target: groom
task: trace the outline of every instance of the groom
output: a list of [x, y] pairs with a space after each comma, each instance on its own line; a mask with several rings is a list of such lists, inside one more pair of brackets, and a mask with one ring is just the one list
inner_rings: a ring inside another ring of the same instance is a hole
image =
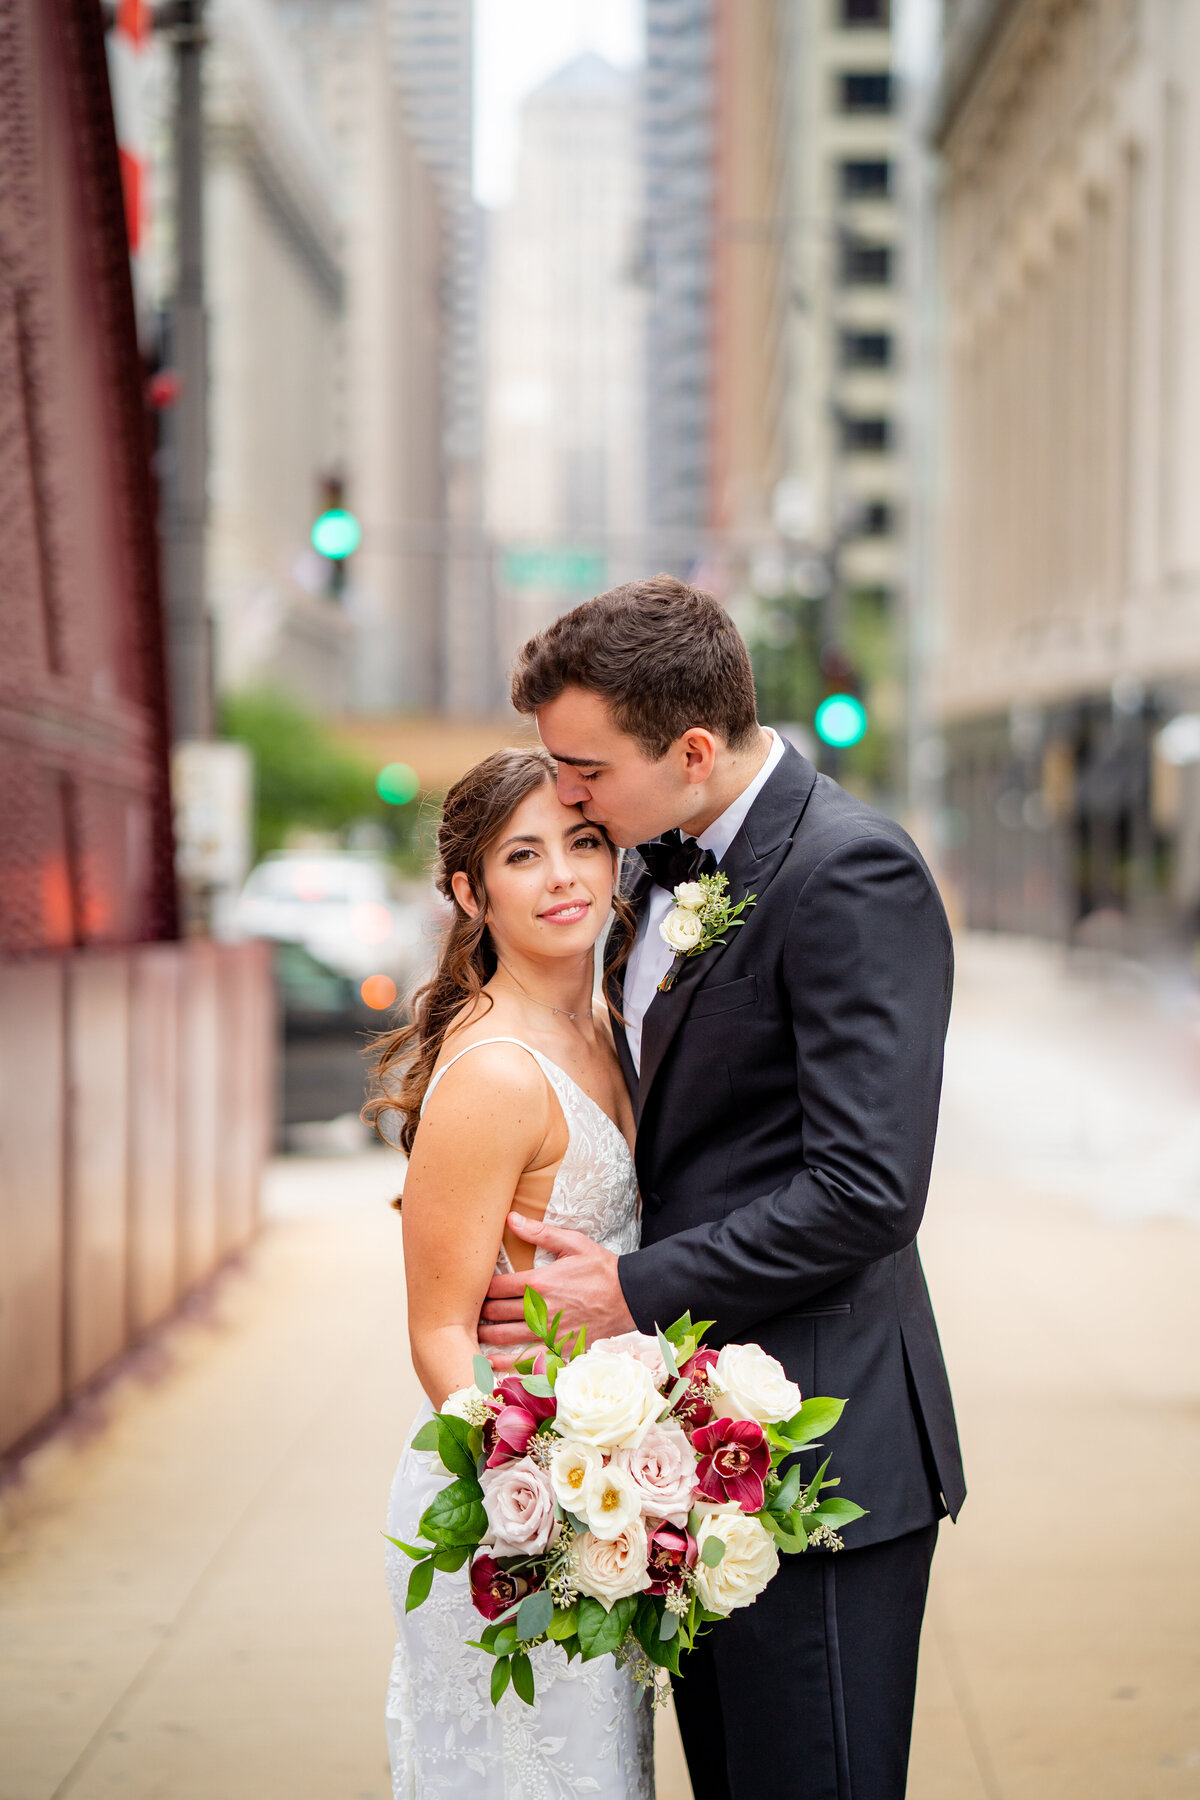
[[[830, 781], [758, 721], [746, 647], [723, 608], [709, 596], [664, 575], [616, 589], [574, 609], [523, 647], [512, 691], [558, 765], [559, 794], [629, 849], [623, 881], [639, 925], [625, 972], [616, 1042], [638, 1119], [636, 1157], [643, 1204], [642, 1248], [620, 1258], [578, 1234], [510, 1216], [511, 1229], [557, 1256], [535, 1278], [550, 1307], [599, 1336], [668, 1324], [685, 1310], [717, 1322], [707, 1341], [754, 1340], [779, 1360], [804, 1393], [847, 1396], [846, 1413], [827, 1445], [834, 1472], [869, 1514], [846, 1530], [846, 1550], [785, 1557], [767, 1591], [701, 1640], [674, 1692], [695, 1800], [901, 1800], [905, 1788], [920, 1629], [939, 1518], [956, 1516], [965, 1493], [951, 1398], [917, 1248], [934, 1142], [952, 972], [950, 932], [929, 870], [902, 829]], [[659, 931], [675, 884], [716, 866], [727, 875], [732, 900], [755, 896], [726, 942], [682, 961], [668, 992], [658, 986], [674, 960]], [[479, 1334], [494, 1349], [524, 1341], [521, 1273], [493, 1279]]]

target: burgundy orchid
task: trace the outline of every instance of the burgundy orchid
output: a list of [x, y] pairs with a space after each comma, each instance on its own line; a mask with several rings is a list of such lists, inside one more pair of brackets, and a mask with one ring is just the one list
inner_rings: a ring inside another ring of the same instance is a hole
[[648, 1520], [648, 1568], [651, 1581], [645, 1591], [652, 1595], [664, 1595], [680, 1585], [685, 1571], [694, 1565], [697, 1557], [697, 1545], [695, 1539], [687, 1530], [663, 1521]]
[[701, 1348], [680, 1367], [680, 1375], [691, 1384], [674, 1407], [674, 1414], [687, 1430], [706, 1423], [713, 1417], [713, 1406], [710, 1389], [706, 1378], [716, 1362], [718, 1353], [713, 1349]]
[[[531, 1415], [537, 1422], [551, 1420], [556, 1414], [556, 1403], [553, 1393], [545, 1396], [531, 1393], [526, 1389], [520, 1376], [510, 1375], [498, 1384], [496, 1391], [508, 1405], [520, 1407]], [[538, 1360], [544, 1365], [539, 1371], [535, 1366], [535, 1373], [544, 1374], [545, 1358], [543, 1354]]]
[[476, 1557], [470, 1566], [469, 1576], [472, 1601], [477, 1611], [490, 1621], [494, 1620], [533, 1589], [535, 1584], [527, 1575], [514, 1573], [504, 1569], [494, 1558], [484, 1554]]
[[698, 1455], [697, 1490], [707, 1499], [716, 1502], [734, 1501], [743, 1511], [752, 1513], [761, 1510], [765, 1501], [765, 1479], [770, 1467], [770, 1449], [761, 1425], [754, 1421], [735, 1421], [723, 1418], [699, 1427], [693, 1432], [692, 1443]]
[[507, 1404], [484, 1429], [484, 1443], [489, 1452], [486, 1467], [490, 1469], [499, 1467], [509, 1461], [523, 1457], [537, 1429], [537, 1420], [523, 1405]]

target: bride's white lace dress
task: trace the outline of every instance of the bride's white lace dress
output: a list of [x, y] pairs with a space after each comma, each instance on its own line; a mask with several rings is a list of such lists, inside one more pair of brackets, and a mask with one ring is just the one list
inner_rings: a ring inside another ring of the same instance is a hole
[[[531, 1709], [510, 1690], [493, 1709], [489, 1689], [492, 1659], [465, 1646], [484, 1624], [470, 1602], [466, 1571], [436, 1575], [430, 1598], [410, 1615], [404, 1609], [410, 1560], [388, 1545], [388, 1582], [398, 1631], [388, 1693], [387, 1728], [395, 1800], [562, 1800], [585, 1795], [607, 1800], [654, 1800], [652, 1713], [648, 1702], [609, 1657], [569, 1664], [558, 1645], [546, 1644], [532, 1652], [537, 1698]], [[565, 1072], [545, 1056], [521, 1044], [536, 1058], [559, 1101], [568, 1127], [568, 1144], [545, 1214], [547, 1221], [579, 1230], [618, 1254], [638, 1245], [636, 1174], [627, 1142], [612, 1120]], [[388, 1534], [413, 1542], [422, 1513], [446, 1478], [431, 1455], [413, 1451], [410, 1439], [432, 1413], [427, 1403], [416, 1418], [394, 1480], [388, 1514]], [[553, 1259], [539, 1248], [534, 1264]], [[511, 1267], [501, 1248], [497, 1268]]]

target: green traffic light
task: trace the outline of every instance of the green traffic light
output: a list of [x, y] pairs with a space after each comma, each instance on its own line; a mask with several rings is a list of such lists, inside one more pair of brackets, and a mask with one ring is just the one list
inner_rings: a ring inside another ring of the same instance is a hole
[[401, 762], [387, 764], [379, 773], [376, 779], [376, 791], [383, 800], [389, 804], [403, 806], [415, 799], [420, 789], [420, 782], [417, 773], [411, 766]]
[[860, 741], [867, 729], [867, 713], [860, 700], [851, 695], [840, 693], [831, 695], [822, 701], [817, 710], [814, 723], [817, 734], [827, 745], [836, 748], [849, 748]]
[[354, 553], [361, 543], [362, 533], [359, 521], [351, 512], [341, 508], [333, 508], [320, 515], [311, 529], [311, 544], [319, 554], [332, 561], [341, 561]]

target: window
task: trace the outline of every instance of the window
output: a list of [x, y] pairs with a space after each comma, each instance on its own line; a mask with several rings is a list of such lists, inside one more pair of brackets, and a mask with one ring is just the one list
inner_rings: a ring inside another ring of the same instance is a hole
[[893, 255], [891, 246], [850, 239], [842, 243], [842, 281], [844, 285], [867, 286], [887, 286], [893, 280]]
[[839, 110], [845, 114], [888, 113], [892, 105], [892, 77], [888, 72], [869, 73], [856, 71], [844, 73], [839, 76]]
[[840, 27], [848, 29], [870, 28], [887, 29], [890, 22], [890, 0], [835, 0]]
[[886, 160], [853, 160], [842, 160], [838, 167], [838, 182], [841, 198], [848, 200], [871, 198], [889, 198], [892, 193], [892, 164]]
[[861, 416], [842, 414], [840, 418], [842, 449], [846, 453], [884, 453], [891, 449], [893, 436], [891, 419], [880, 416]]
[[868, 500], [860, 503], [856, 521], [856, 535], [863, 537], [883, 537], [892, 535], [895, 528], [895, 513], [891, 503], [883, 500]]
[[841, 334], [840, 347], [840, 359], [843, 369], [885, 369], [891, 367], [893, 358], [893, 339], [890, 333], [844, 329]]

